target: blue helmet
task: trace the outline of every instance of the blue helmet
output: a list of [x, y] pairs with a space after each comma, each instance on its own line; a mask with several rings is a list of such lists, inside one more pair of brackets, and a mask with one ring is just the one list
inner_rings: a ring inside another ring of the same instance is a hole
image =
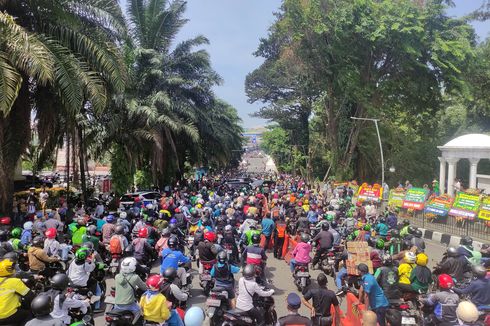
[[106, 221], [109, 223], [113, 223], [115, 220], [115, 219], [114, 215], [111, 214], [106, 217]]
[[184, 322], [186, 326], [202, 326], [204, 321], [205, 317], [204, 311], [199, 307], [194, 306], [190, 308], [190, 309], [186, 311], [184, 319]]

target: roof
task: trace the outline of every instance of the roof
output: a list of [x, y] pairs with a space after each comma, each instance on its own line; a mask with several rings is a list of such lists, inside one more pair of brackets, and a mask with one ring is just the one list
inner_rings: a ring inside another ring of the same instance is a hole
[[477, 148], [481, 149], [485, 148], [490, 149], [490, 136], [483, 134], [468, 134], [456, 138], [450, 141], [443, 146], [438, 147], [441, 148], [448, 149], [455, 148]]

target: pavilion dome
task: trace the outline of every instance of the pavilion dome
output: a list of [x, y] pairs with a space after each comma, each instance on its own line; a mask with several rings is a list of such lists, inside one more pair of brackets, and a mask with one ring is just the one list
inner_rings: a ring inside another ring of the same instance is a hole
[[456, 138], [452, 140], [445, 144], [442, 148], [490, 148], [490, 136], [483, 134], [468, 134]]

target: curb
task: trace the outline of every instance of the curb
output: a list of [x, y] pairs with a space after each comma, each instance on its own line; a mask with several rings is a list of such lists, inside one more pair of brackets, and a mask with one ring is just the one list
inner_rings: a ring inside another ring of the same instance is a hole
[[[424, 239], [430, 240], [444, 244], [448, 247], [450, 246], [455, 247], [459, 246], [461, 240], [461, 236], [451, 235], [452, 234], [443, 233], [422, 228], [417, 228], [422, 231]], [[473, 241], [473, 246], [475, 250], [479, 251], [482, 247], [483, 243], [479, 241]]]

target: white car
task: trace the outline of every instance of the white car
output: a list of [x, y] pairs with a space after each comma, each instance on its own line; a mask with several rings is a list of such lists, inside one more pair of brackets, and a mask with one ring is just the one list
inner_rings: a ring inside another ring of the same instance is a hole
[[132, 207], [136, 198], [139, 197], [145, 207], [149, 204], [153, 204], [156, 208], [162, 196], [160, 193], [152, 191], [143, 191], [141, 192], [129, 193], [121, 196], [119, 206], [121, 210], [126, 210]]

